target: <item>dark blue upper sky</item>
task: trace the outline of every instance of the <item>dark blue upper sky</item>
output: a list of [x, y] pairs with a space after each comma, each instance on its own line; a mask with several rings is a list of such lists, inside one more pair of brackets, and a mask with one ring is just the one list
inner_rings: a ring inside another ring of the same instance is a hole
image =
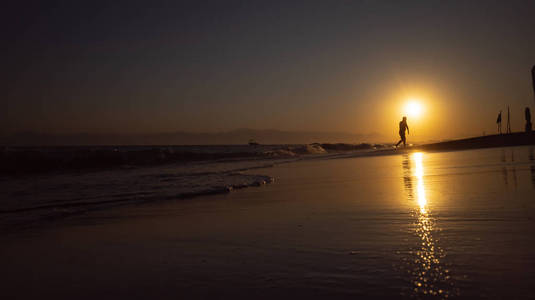
[[407, 96], [422, 98], [429, 108], [426, 128], [445, 137], [493, 130], [495, 114], [509, 104], [517, 116], [515, 125], [521, 126], [521, 109], [533, 103], [529, 72], [535, 61], [535, 1], [178, 1], [55, 1], [13, 2], [2, 10], [2, 80], [5, 85], [2, 100], [5, 104], [0, 116], [3, 134], [26, 130], [45, 132], [106, 132], [217, 131], [242, 127], [302, 130], [394, 133], [399, 111], [396, 105]]

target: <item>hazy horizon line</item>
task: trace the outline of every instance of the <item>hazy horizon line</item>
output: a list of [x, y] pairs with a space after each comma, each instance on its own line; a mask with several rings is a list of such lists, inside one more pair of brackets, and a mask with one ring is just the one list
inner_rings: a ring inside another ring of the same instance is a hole
[[[125, 145], [239, 145], [247, 144], [250, 139], [261, 144], [300, 144], [323, 143], [335, 143], [358, 144], [362, 143], [381, 144], [388, 144], [397, 142], [397, 136], [390, 137], [377, 132], [365, 133], [355, 133], [339, 131], [328, 131], [265, 129], [238, 128], [224, 131], [213, 131], [197, 132], [177, 130], [147, 133], [127, 133], [115, 132], [109, 133], [89, 132], [58, 133], [30, 130], [19, 131], [7, 134], [0, 134], [0, 145], [7, 146], [86, 146]], [[460, 136], [438, 139], [421, 138], [409, 139], [409, 142], [418, 144], [444, 141], [479, 136], [474, 133]]]
[[0, 143], [6, 145], [37, 145], [41, 146], [56, 145], [171, 145], [247, 144], [251, 138], [260, 144], [304, 144], [317, 142], [322, 143], [361, 143], [365, 142], [382, 143], [389, 139], [383, 135], [376, 132], [368, 133], [356, 133], [337, 131], [300, 131], [273, 129], [236, 128], [231, 130], [207, 132], [173, 131], [167, 131], [147, 133], [125, 133], [117, 132], [113, 133], [85, 132], [59, 133], [31, 130], [20, 131], [0, 136]]
[[269, 132], [267, 131], [289, 133], [340, 133], [352, 135], [382, 135], [376, 131], [373, 131], [368, 133], [334, 130], [300, 130], [288, 129], [266, 128], [259, 128], [239, 127], [239, 128], [216, 130], [205, 130], [199, 131], [178, 129], [176, 130], [166, 130], [146, 132], [137, 132], [113, 131], [105, 130], [108, 132], [98, 131], [94, 131], [94, 132], [83, 130], [68, 132], [62, 132], [41, 130], [27, 129], [8, 132], [1, 132], [0, 136], [7, 136], [19, 134], [32, 134], [55, 135], [68, 135], [83, 134], [106, 135], [141, 135], [164, 134], [186, 133], [189, 134], [215, 134], [230, 133], [248, 131]]

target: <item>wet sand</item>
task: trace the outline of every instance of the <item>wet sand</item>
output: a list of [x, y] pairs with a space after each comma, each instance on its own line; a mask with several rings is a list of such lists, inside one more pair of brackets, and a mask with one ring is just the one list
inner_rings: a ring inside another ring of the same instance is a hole
[[535, 163], [533, 147], [518, 147], [438, 153], [423, 153], [296, 162], [265, 169], [260, 172], [274, 177], [277, 181], [270, 185], [237, 191], [229, 194], [137, 205], [93, 212], [49, 223], [33, 229], [9, 233], [1, 237], [2, 294], [8, 299], [52, 298], [57, 299], [148, 299], [311, 298], [360, 298], [373, 299], [396, 298], [503, 298], [526, 299], [535, 297], [532, 287], [535, 283]]

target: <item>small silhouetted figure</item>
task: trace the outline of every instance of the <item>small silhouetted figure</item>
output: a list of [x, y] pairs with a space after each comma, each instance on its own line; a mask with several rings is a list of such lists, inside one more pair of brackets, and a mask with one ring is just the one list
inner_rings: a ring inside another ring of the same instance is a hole
[[405, 130], [407, 131], [407, 134], [409, 134], [409, 128], [407, 124], [407, 118], [404, 116], [402, 120], [399, 124], [399, 129], [400, 141], [396, 144], [396, 148], [402, 141], [404, 145], [404, 147], [406, 147], [406, 143]]
[[500, 134], [502, 133], [501, 126], [502, 119], [501, 116], [502, 110], [501, 112], [501, 109], [499, 113], [496, 121], [498, 129], [498, 133]]
[[532, 130], [531, 115], [529, 107], [526, 107], [525, 110], [525, 121], [526, 119], [525, 130], [527, 132], [531, 132]]

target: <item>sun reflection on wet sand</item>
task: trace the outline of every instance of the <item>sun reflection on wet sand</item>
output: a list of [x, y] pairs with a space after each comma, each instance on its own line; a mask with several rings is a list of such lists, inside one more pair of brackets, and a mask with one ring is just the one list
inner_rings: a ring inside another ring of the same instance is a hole
[[[446, 299], [457, 294], [454, 288], [450, 273], [443, 262], [445, 255], [443, 250], [438, 244], [438, 239], [433, 235], [440, 230], [436, 224], [436, 220], [430, 212], [428, 200], [426, 196], [426, 187], [424, 179], [425, 172], [423, 160], [424, 154], [419, 152], [404, 156], [402, 164], [404, 171], [404, 181], [409, 200], [416, 202], [412, 212], [415, 222], [411, 228], [411, 232], [417, 236], [418, 244], [412, 247], [409, 253], [409, 257], [404, 259], [411, 282], [411, 291], [410, 293], [413, 298], [437, 298]], [[416, 180], [416, 194], [413, 190], [413, 180]], [[414, 165], [414, 172], [411, 172], [411, 165]]]
[[424, 177], [424, 171], [423, 167], [422, 158], [423, 154], [421, 153], [414, 153], [413, 156], [413, 160], [415, 164], [415, 171], [414, 176], [416, 177], [417, 183], [417, 198], [420, 209], [420, 213], [422, 214], [426, 214], [426, 209], [427, 201], [425, 193], [423, 175]]

